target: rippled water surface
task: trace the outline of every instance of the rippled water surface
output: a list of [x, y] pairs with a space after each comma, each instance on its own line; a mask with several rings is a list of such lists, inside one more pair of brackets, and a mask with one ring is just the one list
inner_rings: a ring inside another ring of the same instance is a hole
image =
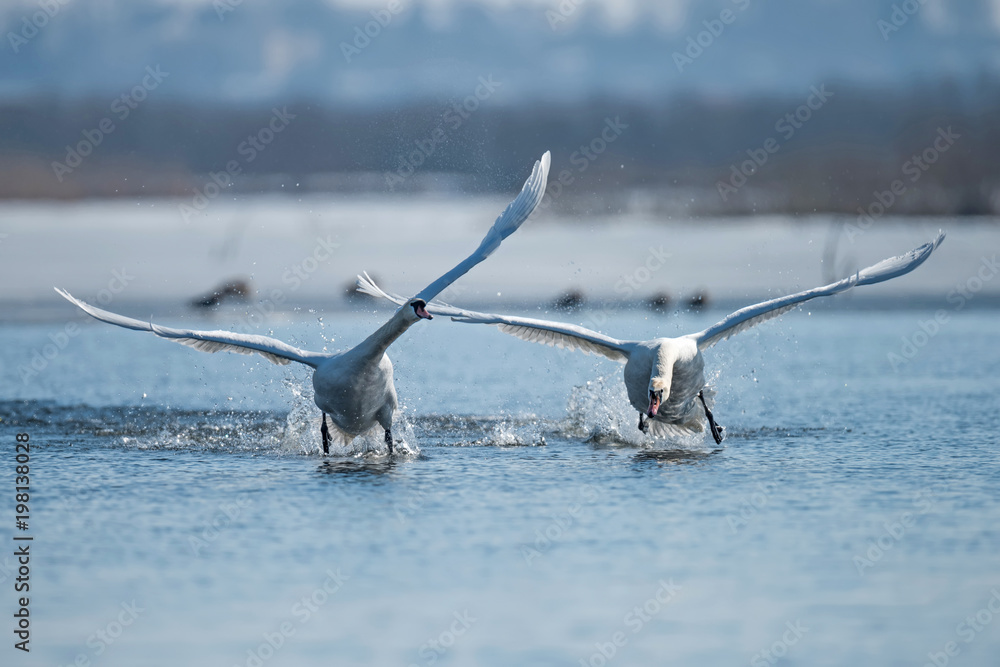
[[[32, 435], [32, 649], [28, 664], [163, 665], [795, 665], [923, 665], [935, 657], [956, 665], [995, 665], [1000, 651], [1000, 448], [996, 435], [1000, 388], [1000, 312], [987, 310], [957, 313], [910, 359], [894, 368], [888, 359], [933, 311], [872, 311], [840, 307], [798, 312], [720, 345], [707, 356], [726, 442], [653, 443], [638, 433], [614, 363], [519, 342], [490, 329], [437, 321], [417, 325], [391, 349], [403, 409], [396, 428], [408, 451], [391, 459], [365, 450], [324, 460], [318, 455], [319, 421], [305, 372], [235, 355], [207, 355], [142, 334], [85, 323], [57, 357], [25, 382], [19, 367], [65, 323], [0, 327], [0, 427], [4, 444], [3, 497], [13, 487], [13, 432]], [[274, 326], [273, 334], [303, 347], [336, 349], [360, 340], [388, 314], [294, 315]], [[661, 315], [629, 310], [613, 315], [609, 333], [640, 338], [697, 331], [726, 313]], [[11, 587], [12, 558], [0, 555], [2, 587]], [[7, 503], [0, 538], [10, 545], [13, 518]], [[187, 326], [216, 329], [229, 323], [187, 319]], [[592, 325], [586, 310], [562, 317]]]

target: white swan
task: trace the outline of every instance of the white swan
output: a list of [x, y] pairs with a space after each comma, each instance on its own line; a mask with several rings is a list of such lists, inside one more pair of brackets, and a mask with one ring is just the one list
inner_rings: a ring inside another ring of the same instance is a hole
[[[924, 262], [945, 238], [941, 232], [934, 240], [900, 256], [884, 260], [845, 279], [826, 286], [774, 299], [738, 310], [705, 331], [674, 338], [658, 338], [646, 341], [622, 341], [575, 325], [535, 319], [472, 312], [431, 301], [427, 307], [429, 312], [451, 317], [457, 322], [496, 325], [503, 332], [525, 340], [601, 355], [624, 364], [624, 379], [630, 403], [639, 411], [639, 429], [657, 436], [704, 430], [702, 417], [706, 418], [715, 441], [721, 443], [723, 429], [716, 424], [703, 392], [705, 385], [703, 351], [722, 340], [782, 314], [810, 299], [837, 294], [857, 286], [879, 283], [908, 273]], [[366, 293], [400, 303], [404, 300], [381, 290], [366, 274], [359, 282], [359, 288]]]
[[271, 362], [284, 365], [294, 361], [314, 368], [313, 381], [316, 403], [323, 414], [321, 428], [324, 452], [329, 453], [330, 435], [326, 418], [330, 415], [338, 441], [346, 444], [378, 423], [385, 431], [385, 441], [391, 454], [393, 450], [392, 418], [397, 406], [397, 397], [394, 385], [392, 364], [386, 353], [387, 348], [416, 321], [433, 317], [424, 309], [430, 300], [495, 251], [502, 241], [518, 229], [536, 208], [545, 192], [551, 154], [547, 152], [535, 164], [519, 195], [499, 216], [475, 252], [411, 299], [400, 300], [400, 307], [389, 321], [354, 348], [337, 354], [309, 352], [268, 337], [221, 331], [197, 331], [168, 328], [111, 313], [82, 302], [59, 288], [55, 288], [58, 293], [96, 319], [125, 328], [151, 332], [161, 337], [207, 352], [224, 350], [245, 354], [259, 354]]

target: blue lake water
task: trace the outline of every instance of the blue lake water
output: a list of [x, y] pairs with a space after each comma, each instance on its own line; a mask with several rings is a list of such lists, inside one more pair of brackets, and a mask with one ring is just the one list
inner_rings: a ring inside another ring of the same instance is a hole
[[[867, 310], [841, 306], [796, 311], [714, 348], [706, 359], [718, 395], [715, 413], [729, 431], [725, 442], [652, 443], [640, 436], [615, 363], [517, 341], [491, 329], [436, 320], [416, 326], [391, 349], [402, 408], [396, 420], [410, 452], [392, 459], [365, 454], [324, 459], [317, 455], [319, 418], [305, 372], [238, 355], [208, 355], [143, 334], [72, 318], [81, 328], [43, 371], [23, 382], [18, 369], [67, 322], [0, 325], [0, 422], [3, 498], [13, 493], [13, 433], [31, 434], [32, 652], [14, 655], [9, 627], [1, 654], [29, 665], [531, 665], [923, 665], [935, 658], [957, 666], [994, 665], [1000, 652], [1000, 451], [997, 434], [1000, 381], [1000, 310], [952, 311], [947, 322], [903, 363], [889, 363], [933, 309]], [[307, 348], [352, 346], [389, 315], [379, 313], [297, 313], [268, 325], [275, 336]], [[604, 330], [619, 337], [647, 338], [699, 330], [727, 313], [614, 313]], [[0, 556], [6, 626], [12, 626], [13, 557]], [[165, 324], [224, 329], [224, 315], [214, 320], [167, 318]], [[12, 545], [12, 504], [5, 500], [0, 540]], [[590, 324], [596, 315], [585, 311], [561, 317]]]

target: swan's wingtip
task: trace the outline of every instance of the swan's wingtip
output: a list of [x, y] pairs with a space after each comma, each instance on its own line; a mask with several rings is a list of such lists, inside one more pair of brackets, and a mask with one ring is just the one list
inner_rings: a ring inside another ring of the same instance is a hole
[[77, 300], [67, 291], [59, 287], [53, 286], [53, 290], [65, 299], [71, 302], [76, 303]]
[[551, 158], [551, 153], [547, 149], [536, 165], [543, 181], [547, 182], [548, 174], [550, 170]]
[[363, 291], [377, 286], [374, 281], [366, 271], [362, 271], [361, 275], [357, 275], [357, 280], [356, 285]]

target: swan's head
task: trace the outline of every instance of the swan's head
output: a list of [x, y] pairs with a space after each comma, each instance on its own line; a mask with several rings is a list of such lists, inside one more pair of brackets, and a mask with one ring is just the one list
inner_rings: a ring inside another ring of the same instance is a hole
[[647, 409], [647, 417], [655, 417], [664, 399], [664, 389], [655, 389], [650, 386], [649, 393], [649, 405]]
[[425, 319], [429, 320], [433, 319], [432, 315], [426, 310], [426, 302], [422, 299], [413, 299], [407, 304], [412, 310], [418, 319]]
[[648, 387], [649, 405], [647, 411], [647, 417], [655, 417], [663, 402], [670, 394], [673, 364], [675, 357], [672, 350], [669, 346], [663, 345], [658, 348], [655, 361], [652, 368]]

